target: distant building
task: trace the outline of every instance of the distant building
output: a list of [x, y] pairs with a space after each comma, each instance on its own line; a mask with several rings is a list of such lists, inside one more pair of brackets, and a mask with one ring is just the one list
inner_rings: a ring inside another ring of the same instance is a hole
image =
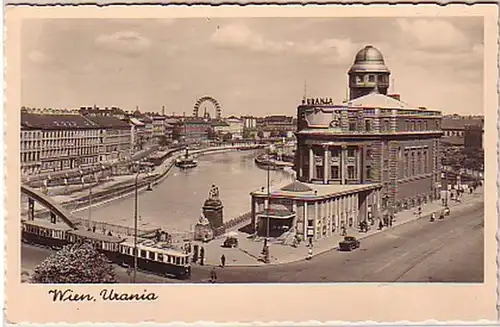
[[187, 117], [176, 124], [175, 128], [176, 132], [180, 137], [181, 141], [183, 141], [188, 144], [197, 143], [202, 142], [208, 140], [208, 132], [210, 127], [210, 123], [205, 119], [197, 117]]
[[241, 139], [243, 134], [243, 120], [235, 116], [230, 116], [224, 119], [224, 120], [229, 126], [229, 132], [232, 136], [232, 139]]
[[164, 134], [166, 139], [170, 141], [174, 140], [175, 133], [175, 129], [176, 125], [180, 122], [180, 120], [175, 118], [166, 118], [164, 121]]
[[162, 116], [153, 116], [153, 115], [149, 117], [152, 121], [152, 135], [154, 139], [158, 140], [163, 137], [165, 136], [165, 121], [166, 117]]
[[478, 125], [466, 125], [465, 127], [464, 140], [464, 146], [467, 148], [479, 149], [483, 149], [483, 140], [484, 134], [482, 126]]
[[211, 127], [214, 132], [215, 133], [219, 135], [224, 135], [230, 132], [230, 126], [228, 123], [221, 119], [211, 119], [210, 122]]
[[475, 141], [471, 140], [476, 138], [475, 133], [477, 134], [479, 128], [481, 131], [481, 139], [480, 143], [482, 148], [483, 129], [484, 123], [484, 117], [480, 116], [470, 116], [450, 115], [448, 116], [444, 116], [442, 122], [442, 128], [444, 135], [442, 139], [443, 145], [449, 146], [460, 147], [465, 146], [465, 140], [467, 131], [469, 128], [469, 146], [471, 145], [470, 142], [478, 144], [477, 140]]
[[25, 112], [21, 112], [20, 158], [22, 175], [33, 175], [79, 168], [99, 163], [103, 154], [101, 147], [101, 134], [104, 128], [96, 123], [91, 121], [80, 115], [74, 114], [41, 114]]
[[130, 157], [132, 148], [131, 144], [132, 136], [132, 125], [113, 116], [86, 116], [87, 119], [92, 122], [101, 127], [100, 137], [102, 141], [100, 145], [101, 149], [100, 161], [108, 162], [110, 161], [123, 160]]
[[278, 115], [272, 115], [262, 118], [258, 118], [256, 121], [258, 130], [263, 132], [266, 137], [275, 137], [286, 136], [297, 130], [296, 129], [296, 122], [292, 116]]
[[119, 119], [124, 119], [127, 117], [127, 113], [123, 110], [117, 107], [107, 107], [101, 108], [94, 105], [94, 106], [89, 107], [85, 107], [85, 106], [80, 107], [79, 113], [84, 116], [111, 116], [115, 117]]
[[138, 151], [143, 149], [144, 143], [146, 142], [145, 135], [145, 124], [137, 118], [131, 116], [128, 120], [131, 126], [131, 146], [134, 151]]

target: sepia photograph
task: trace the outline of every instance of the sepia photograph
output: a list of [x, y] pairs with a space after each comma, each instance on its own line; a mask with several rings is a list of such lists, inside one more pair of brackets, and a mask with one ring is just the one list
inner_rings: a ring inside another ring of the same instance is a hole
[[479, 17], [378, 17], [346, 18], [256, 18], [112, 19], [33, 19], [22, 23], [21, 46], [20, 168], [21, 172], [21, 279], [28, 283], [284, 283], [329, 282], [443, 282], [482, 283], [484, 279], [484, 201], [483, 20]]

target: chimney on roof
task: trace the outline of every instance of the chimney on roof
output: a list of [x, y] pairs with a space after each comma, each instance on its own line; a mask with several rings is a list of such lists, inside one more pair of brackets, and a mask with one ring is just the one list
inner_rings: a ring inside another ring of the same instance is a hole
[[400, 94], [389, 94], [388, 96], [396, 100], [401, 101], [401, 99]]
[[165, 116], [165, 106], [162, 106], [162, 116]]

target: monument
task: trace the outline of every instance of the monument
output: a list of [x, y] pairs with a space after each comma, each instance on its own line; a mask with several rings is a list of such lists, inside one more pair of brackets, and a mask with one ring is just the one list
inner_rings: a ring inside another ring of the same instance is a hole
[[208, 220], [202, 212], [201, 215], [196, 225], [195, 224], [194, 235], [194, 240], [200, 241], [204, 241], [205, 242], [213, 239], [214, 235], [212, 228], [209, 221]]
[[208, 199], [204, 203], [203, 210], [203, 214], [209, 222], [214, 235], [215, 236], [221, 235], [225, 233], [223, 218], [223, 206], [222, 202], [219, 197], [219, 189], [213, 184], [209, 192]]

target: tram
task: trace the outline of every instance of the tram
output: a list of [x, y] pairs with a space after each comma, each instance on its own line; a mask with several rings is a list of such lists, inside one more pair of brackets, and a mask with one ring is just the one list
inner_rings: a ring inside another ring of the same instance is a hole
[[[134, 245], [133, 240], [114, 235], [97, 233], [90, 230], [78, 229], [73, 229], [64, 224], [41, 219], [35, 220], [25, 220], [21, 221], [22, 233], [22, 241], [26, 243], [37, 244], [47, 246], [53, 249], [59, 249], [66, 245], [83, 242], [90, 242], [97, 250], [105, 255], [112, 262], [124, 266], [133, 267], [134, 263]], [[139, 239], [137, 246], [138, 253], [137, 260], [137, 268], [146, 271], [165, 276], [170, 276], [181, 279], [186, 279], [191, 276], [190, 255], [179, 250], [173, 249], [162, 243], [156, 242], [151, 240]]]

